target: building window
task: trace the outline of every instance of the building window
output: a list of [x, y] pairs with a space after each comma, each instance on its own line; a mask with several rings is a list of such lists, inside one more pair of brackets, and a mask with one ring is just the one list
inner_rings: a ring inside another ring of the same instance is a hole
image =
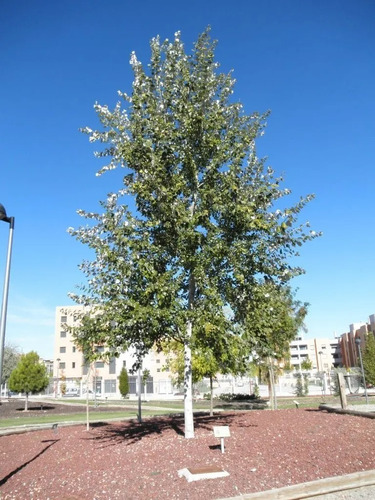
[[60, 334], [60, 338], [66, 338], [66, 331], [61, 331]]
[[109, 366], [109, 374], [115, 374], [116, 372], [116, 358], [114, 357], [110, 359]]
[[66, 365], [66, 363], [64, 362], [60, 362], [59, 365], [59, 369], [65, 369]]
[[102, 361], [96, 361], [95, 366], [97, 368], [104, 368], [104, 362]]
[[157, 368], [157, 372], [160, 372], [161, 371], [160, 368]]
[[108, 379], [109, 380], [104, 380], [104, 393], [111, 394], [117, 393], [116, 392], [116, 380]]
[[74, 345], [72, 348], [72, 352], [75, 353], [76, 352], [76, 348]]
[[87, 375], [89, 370], [90, 364], [89, 360], [88, 360], [84, 358], [83, 357], [83, 361], [82, 368], [83, 366], [82, 373], [83, 375]]
[[156, 363], [159, 364], [160, 363], [160, 359], [156, 359]]
[[126, 360], [123, 360], [123, 365], [122, 365], [124, 369], [126, 366]]
[[67, 323], [67, 316], [63, 315], [65, 316], [61, 316], [61, 323]]
[[60, 348], [59, 352], [62, 353], [66, 353], [66, 347], [60, 347]]
[[75, 362], [72, 362], [72, 367], [74, 370], [76, 363]]

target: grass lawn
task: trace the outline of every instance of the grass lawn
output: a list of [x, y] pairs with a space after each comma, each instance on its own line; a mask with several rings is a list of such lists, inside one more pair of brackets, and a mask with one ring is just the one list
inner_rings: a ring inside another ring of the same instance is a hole
[[[86, 413], [85, 400], [69, 399], [64, 399], [63, 402], [80, 405], [80, 412], [77, 407], [77, 413], [73, 413], [61, 415], [57, 414], [33, 416], [0, 419], [0, 428], [33, 424], [54, 423], [66, 421], [82, 422], [86, 421]], [[136, 418], [138, 409], [138, 400], [106, 401], [98, 400], [96, 405], [101, 407], [101, 413], [90, 411], [89, 416], [90, 421], [99, 420], [106, 420], [118, 418]], [[336, 396], [307, 396], [303, 397], [277, 397], [277, 406], [278, 410], [296, 408], [296, 400], [299, 408], [318, 408], [321, 404], [334, 405], [340, 404], [340, 399]], [[154, 400], [152, 401], [142, 402], [142, 417], [170, 414], [173, 409], [176, 413], [183, 412], [184, 406], [182, 400], [175, 400], [171, 401], [161, 400]], [[214, 410], [225, 409], [226, 411], [237, 410], [242, 410], [241, 405], [234, 401], [233, 408], [229, 403], [218, 400], [214, 400]], [[194, 402], [194, 410], [209, 411], [210, 406], [210, 402], [206, 400], [199, 400]], [[349, 397], [348, 404], [362, 405], [366, 403], [364, 397]], [[102, 407], [119, 405], [118, 410], [112, 410], [104, 411]], [[95, 402], [90, 400], [89, 405], [93, 409]], [[246, 407], [242, 409], [246, 412]]]
[[[39, 424], [50, 424], [62, 422], [86, 422], [86, 410], [82, 410], [82, 412], [62, 415], [47, 415], [31, 417], [23, 417], [0, 419], [0, 428], [5, 428], [9, 427]], [[137, 414], [133, 411], [123, 411], [93, 413], [89, 413], [89, 421], [103, 421], [113, 419], [137, 418]], [[142, 411], [142, 417], [161, 415], [166, 413], [166, 412], [155, 410], [157, 411]]]

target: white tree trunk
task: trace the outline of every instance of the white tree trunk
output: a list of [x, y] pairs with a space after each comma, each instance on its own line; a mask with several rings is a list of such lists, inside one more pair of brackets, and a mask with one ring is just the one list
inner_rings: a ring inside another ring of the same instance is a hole
[[213, 378], [211, 374], [210, 377], [210, 416], [213, 416]]
[[187, 326], [187, 338], [184, 344], [184, 412], [185, 434], [185, 438], [194, 438], [193, 404], [192, 391], [192, 355], [190, 345], [190, 341], [192, 333], [192, 325], [191, 321], [188, 321]]

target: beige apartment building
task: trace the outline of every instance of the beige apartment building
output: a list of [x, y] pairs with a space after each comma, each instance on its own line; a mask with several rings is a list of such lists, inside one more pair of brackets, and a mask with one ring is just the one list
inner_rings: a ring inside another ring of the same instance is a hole
[[312, 339], [303, 339], [303, 337], [298, 337], [290, 343], [290, 358], [291, 364], [296, 370], [300, 370], [302, 362], [308, 359], [312, 362], [312, 370], [319, 372], [329, 372], [334, 368], [342, 366], [342, 360], [339, 339], [316, 338]]
[[[81, 395], [87, 392], [106, 398], [121, 398], [118, 387], [118, 378], [123, 367], [128, 370], [130, 387], [130, 397], [138, 393], [137, 374], [129, 373], [135, 360], [134, 353], [130, 350], [122, 354], [117, 358], [112, 358], [109, 362], [97, 361], [88, 365], [85, 361], [82, 352], [75, 346], [71, 334], [64, 328], [64, 324], [71, 326], [76, 322], [79, 315], [83, 310], [83, 306], [60, 306], [56, 308], [55, 327], [54, 370], [53, 376], [55, 396], [60, 395], [65, 389], [66, 395]], [[165, 355], [152, 350], [143, 360], [142, 370], [148, 370], [150, 374], [145, 388], [142, 384], [142, 391], [146, 391], [150, 397], [155, 396], [160, 397], [173, 395], [177, 390], [173, 385], [169, 372], [165, 368], [166, 360]]]

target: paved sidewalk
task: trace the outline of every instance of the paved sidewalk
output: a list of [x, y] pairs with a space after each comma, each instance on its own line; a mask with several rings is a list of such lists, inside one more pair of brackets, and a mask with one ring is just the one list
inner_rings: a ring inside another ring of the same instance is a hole
[[300, 499], [321, 500], [357, 500], [361, 499], [372, 500], [375, 498], [375, 470], [370, 470], [341, 476], [337, 476], [281, 488], [277, 489], [242, 495], [235, 497], [224, 499], [227, 500], [296, 500]]

